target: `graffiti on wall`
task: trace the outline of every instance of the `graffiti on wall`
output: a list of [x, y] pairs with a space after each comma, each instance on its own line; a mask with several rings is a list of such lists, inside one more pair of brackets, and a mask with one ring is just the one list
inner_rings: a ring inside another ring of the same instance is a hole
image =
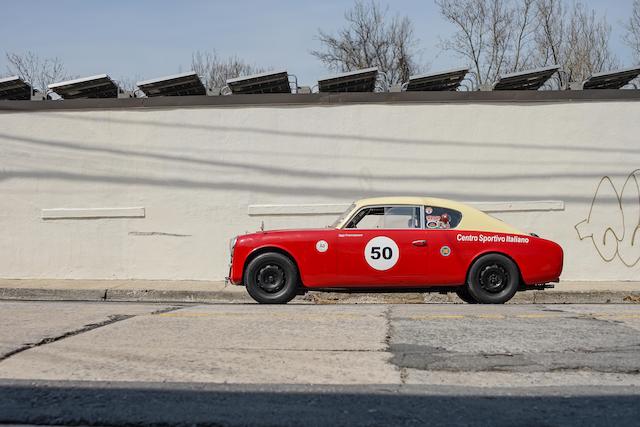
[[616, 258], [628, 267], [634, 267], [640, 260], [640, 168], [631, 173], [627, 178], [620, 192], [618, 192], [610, 177], [606, 176], [601, 179], [596, 190], [587, 218], [574, 226], [581, 240], [590, 239], [601, 258], [608, 263]]

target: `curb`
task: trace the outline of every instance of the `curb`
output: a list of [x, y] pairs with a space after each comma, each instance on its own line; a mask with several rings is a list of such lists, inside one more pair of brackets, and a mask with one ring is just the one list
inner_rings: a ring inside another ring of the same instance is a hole
[[[518, 293], [507, 304], [640, 304], [640, 291], [547, 291], [527, 291]], [[347, 304], [370, 303], [401, 304], [419, 303], [446, 304], [464, 304], [454, 293], [441, 294], [437, 293], [391, 293], [369, 294], [327, 293], [311, 292], [304, 297], [304, 299], [317, 304]]]
[[222, 302], [229, 303], [240, 303], [253, 302], [249, 295], [242, 289], [242, 293], [238, 290], [234, 291], [219, 290], [215, 291], [164, 290], [148, 289], [133, 290], [129, 289], [110, 289], [106, 291], [106, 301], [123, 302], [172, 302], [195, 303], [218, 303]]
[[[11, 300], [76, 301], [94, 301], [170, 303], [254, 303], [244, 289], [205, 291], [141, 289], [54, 289], [32, 288], [0, 288], [0, 300]], [[436, 293], [363, 293], [313, 292], [297, 297], [293, 302], [319, 304], [457, 304], [464, 303], [453, 293], [442, 294]], [[519, 292], [508, 304], [640, 304], [640, 291], [569, 291], [553, 290]]]
[[105, 301], [106, 289], [54, 289], [32, 288], [0, 288], [0, 300], [39, 300], [62, 301]]
[[160, 303], [171, 302], [193, 303], [242, 302], [253, 302], [251, 298], [243, 292], [234, 291], [202, 291], [180, 290], [132, 289], [53, 289], [31, 288], [0, 288], [0, 300], [14, 300], [65, 301], [98, 301], [129, 302], [156, 302]]

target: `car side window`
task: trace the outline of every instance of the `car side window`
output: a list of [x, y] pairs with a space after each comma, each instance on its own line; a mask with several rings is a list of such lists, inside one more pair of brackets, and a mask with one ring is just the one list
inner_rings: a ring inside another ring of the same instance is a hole
[[453, 229], [457, 227], [461, 221], [462, 217], [462, 213], [456, 210], [434, 206], [424, 206], [425, 222], [425, 229]]
[[361, 209], [347, 224], [346, 228], [369, 229], [413, 229], [420, 228], [420, 207], [414, 206], [382, 206], [378, 207], [369, 207]]

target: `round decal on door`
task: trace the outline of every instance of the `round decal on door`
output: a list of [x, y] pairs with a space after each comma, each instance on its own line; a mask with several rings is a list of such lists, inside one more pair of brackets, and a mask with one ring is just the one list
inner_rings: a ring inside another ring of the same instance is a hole
[[396, 243], [391, 239], [385, 236], [379, 236], [370, 240], [366, 245], [364, 255], [367, 262], [374, 269], [381, 271], [389, 270], [396, 264], [399, 258], [399, 249]]
[[442, 246], [440, 250], [441, 255], [445, 257], [449, 256], [451, 254], [451, 250], [449, 246]]
[[316, 243], [316, 249], [317, 251], [322, 253], [327, 251], [328, 249], [328, 242], [324, 241], [326, 240], [321, 240]]

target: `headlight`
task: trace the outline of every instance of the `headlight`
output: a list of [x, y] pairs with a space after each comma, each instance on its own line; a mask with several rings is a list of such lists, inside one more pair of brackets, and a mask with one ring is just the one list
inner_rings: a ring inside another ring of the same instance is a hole
[[229, 246], [230, 252], [232, 255], [237, 241], [237, 236], [233, 238], [230, 241]]

